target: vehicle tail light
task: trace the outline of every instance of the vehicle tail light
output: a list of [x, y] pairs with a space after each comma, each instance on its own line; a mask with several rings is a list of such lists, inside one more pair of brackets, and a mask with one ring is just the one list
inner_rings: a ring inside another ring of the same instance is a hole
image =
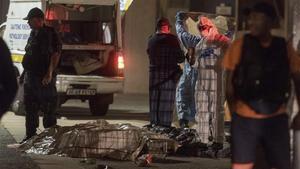
[[116, 53], [117, 55], [116, 54], [117, 62], [117, 70], [118, 74], [120, 77], [124, 77], [124, 71], [125, 65], [124, 56], [122, 52], [118, 52]]
[[118, 59], [118, 67], [119, 71], [120, 69], [124, 69], [125, 67], [124, 61], [124, 57], [122, 53], [120, 52], [118, 52], [118, 57], [117, 55]]

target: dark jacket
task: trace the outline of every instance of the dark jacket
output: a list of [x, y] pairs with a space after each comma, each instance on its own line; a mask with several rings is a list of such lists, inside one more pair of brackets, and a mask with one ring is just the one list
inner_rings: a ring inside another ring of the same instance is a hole
[[184, 55], [180, 47], [177, 37], [171, 34], [155, 34], [149, 39], [147, 52], [148, 52], [150, 63], [150, 89], [156, 88], [169, 80], [173, 80], [176, 84], [181, 74], [181, 71], [178, 65], [178, 63], [180, 63], [184, 61]]
[[4, 41], [0, 38], [0, 120], [2, 116], [2, 115], [7, 111], [14, 98], [17, 91], [18, 86], [17, 83], [16, 76], [11, 58], [11, 55]]
[[150, 63], [150, 71], [158, 71], [167, 72], [171, 70], [171, 71], [177, 68], [178, 63], [182, 63], [184, 60], [184, 55], [180, 47], [180, 45], [177, 37], [171, 34], [155, 34], [149, 39], [147, 52], [148, 52]]
[[22, 63], [25, 70], [26, 71], [36, 75], [43, 76], [47, 73], [53, 53], [60, 52], [62, 47], [61, 41], [58, 35], [52, 27], [44, 26], [39, 30], [37, 31], [32, 31], [28, 40], [28, 42], [25, 48], [26, 54], [25, 52], [24, 58]]

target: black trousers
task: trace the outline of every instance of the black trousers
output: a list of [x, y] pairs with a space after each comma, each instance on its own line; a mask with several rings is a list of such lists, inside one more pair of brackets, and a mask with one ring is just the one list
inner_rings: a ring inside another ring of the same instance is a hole
[[32, 136], [36, 134], [36, 129], [39, 125], [39, 116], [38, 114], [41, 110], [44, 114], [43, 120], [43, 124], [44, 128], [48, 128], [56, 125], [57, 121], [56, 117], [57, 99], [57, 92], [55, 84], [56, 84], [56, 78], [53, 78], [51, 82], [47, 86], [42, 85], [42, 81], [43, 77], [32, 74], [33, 73], [25, 73], [24, 86], [24, 102], [26, 114], [26, 136]]

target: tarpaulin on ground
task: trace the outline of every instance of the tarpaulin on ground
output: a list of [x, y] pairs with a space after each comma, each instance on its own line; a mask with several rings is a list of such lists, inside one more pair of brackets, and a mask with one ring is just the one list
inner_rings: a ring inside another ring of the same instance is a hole
[[143, 154], [152, 154], [165, 155], [170, 151], [175, 151], [176, 147], [176, 142], [163, 135], [150, 132], [128, 124], [110, 124], [104, 120], [98, 120], [98, 121], [75, 125], [76, 126], [64, 127], [58, 126], [44, 130], [45, 131], [26, 142], [19, 147], [19, 150], [27, 153], [31, 153], [45, 155], [55, 154], [56, 155], [81, 158], [108, 158], [120, 160], [134, 160]]

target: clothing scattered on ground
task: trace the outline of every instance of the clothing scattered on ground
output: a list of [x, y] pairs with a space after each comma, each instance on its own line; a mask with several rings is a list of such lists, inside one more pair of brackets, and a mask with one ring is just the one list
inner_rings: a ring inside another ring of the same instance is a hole
[[169, 127], [158, 126], [152, 125], [151, 124], [143, 127], [143, 128], [155, 133], [162, 134], [175, 141], [180, 145], [174, 155], [185, 156], [209, 157], [210, 158], [227, 158], [231, 157], [230, 143], [230, 135], [226, 137], [226, 142], [222, 143], [223, 144], [212, 142], [208, 143], [204, 143], [199, 139], [198, 132], [194, 129], [185, 128], [185, 129], [181, 128]]

